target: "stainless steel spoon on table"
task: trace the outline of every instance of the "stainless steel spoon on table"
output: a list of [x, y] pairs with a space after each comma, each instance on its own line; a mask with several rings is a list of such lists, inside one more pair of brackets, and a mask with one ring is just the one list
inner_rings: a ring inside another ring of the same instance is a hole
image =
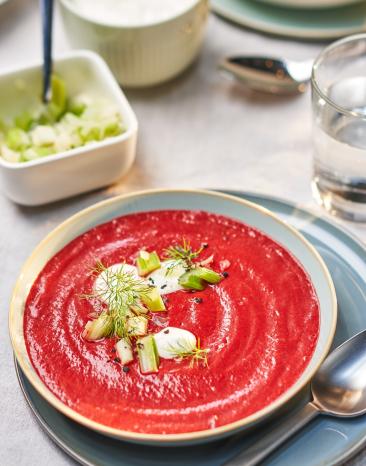
[[282, 444], [316, 416], [320, 414], [343, 417], [354, 417], [366, 413], [366, 329], [348, 340], [332, 352], [323, 363], [313, 379], [311, 387], [313, 399], [298, 412], [283, 422], [276, 428], [263, 436], [260, 440], [233, 459], [225, 463], [225, 466], [253, 466], [258, 464], [266, 458]]
[[52, 31], [53, 9], [53, 0], [40, 0], [41, 13], [42, 17], [43, 46], [43, 78], [42, 99], [45, 104], [50, 100], [50, 87], [52, 68]]
[[311, 75], [313, 61], [311, 60], [300, 62], [266, 57], [246, 56], [226, 57], [219, 65], [219, 69], [223, 70], [243, 82], [250, 88], [259, 91], [275, 94], [281, 94], [286, 95], [300, 93], [304, 92], [310, 79]]

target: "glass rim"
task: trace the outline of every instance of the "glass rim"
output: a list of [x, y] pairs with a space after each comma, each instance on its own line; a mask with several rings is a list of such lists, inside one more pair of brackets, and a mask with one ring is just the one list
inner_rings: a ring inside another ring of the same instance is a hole
[[365, 113], [349, 110], [341, 106], [336, 103], [323, 92], [320, 88], [317, 82], [315, 75], [316, 70], [323, 60], [325, 55], [330, 51], [337, 48], [337, 47], [346, 43], [356, 41], [362, 39], [366, 41], [366, 33], [359, 33], [343, 38], [332, 43], [323, 49], [316, 58], [312, 66], [311, 81], [312, 88], [316, 90], [316, 91], [326, 103], [337, 110], [338, 112], [348, 116], [366, 119]]

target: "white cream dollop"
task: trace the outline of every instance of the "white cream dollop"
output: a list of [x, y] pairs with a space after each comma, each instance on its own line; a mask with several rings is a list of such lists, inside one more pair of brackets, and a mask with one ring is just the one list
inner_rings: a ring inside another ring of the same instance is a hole
[[196, 338], [193, 333], [187, 330], [179, 328], [173, 327], [167, 327], [162, 330], [154, 335], [158, 353], [161, 358], [170, 359], [178, 358], [180, 353], [188, 353], [192, 351], [196, 348], [197, 343]]
[[107, 301], [103, 299], [103, 295], [107, 293], [108, 289], [107, 282], [112, 280], [113, 284], [113, 274], [120, 272], [126, 273], [130, 273], [134, 278], [139, 278], [136, 266], [124, 263], [117, 263], [107, 268], [107, 270], [100, 273], [97, 277], [94, 283], [94, 290], [102, 300]]
[[178, 282], [180, 276], [184, 274], [186, 270], [181, 264], [177, 264], [172, 267], [175, 262], [170, 260], [168, 261], [164, 261], [161, 263], [161, 267], [153, 272], [147, 277], [147, 281], [158, 288], [161, 295], [172, 293], [184, 289]]

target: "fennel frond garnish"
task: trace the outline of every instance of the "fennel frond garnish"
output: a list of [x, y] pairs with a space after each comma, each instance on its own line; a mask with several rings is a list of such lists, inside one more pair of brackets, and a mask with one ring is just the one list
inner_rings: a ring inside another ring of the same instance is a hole
[[194, 260], [200, 255], [204, 248], [203, 246], [196, 250], [193, 250], [191, 246], [189, 241], [182, 237], [182, 243], [173, 245], [168, 248], [164, 251], [166, 259], [171, 260], [171, 264], [167, 268], [167, 275], [175, 266], [182, 265], [188, 272], [194, 265]]
[[201, 348], [200, 344], [200, 340], [201, 339], [197, 338], [197, 344], [193, 347], [190, 341], [183, 338], [181, 338], [169, 346], [169, 351], [175, 359], [182, 359], [191, 358], [190, 367], [194, 367], [196, 364], [203, 363], [204, 367], [208, 367], [207, 353], [209, 352], [209, 349], [205, 349]]

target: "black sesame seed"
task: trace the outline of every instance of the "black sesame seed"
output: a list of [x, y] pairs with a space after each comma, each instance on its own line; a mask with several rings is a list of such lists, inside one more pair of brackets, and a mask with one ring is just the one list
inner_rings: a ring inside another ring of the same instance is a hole
[[199, 304], [203, 302], [203, 299], [199, 297], [195, 297], [194, 300], [194, 302]]
[[226, 271], [222, 273], [222, 275], [225, 279], [226, 278], [229, 276], [228, 271], [227, 273]]
[[163, 289], [167, 287], [167, 284], [165, 284], [161, 286], [161, 289]]
[[167, 330], [163, 330], [165, 331], [162, 333], [167, 334], [169, 333], [169, 329], [165, 329]]
[[114, 349], [113, 347], [111, 350], [112, 353], [115, 353], [116, 351], [115, 347]]
[[114, 362], [119, 363], [121, 362], [121, 359], [119, 357], [115, 357], [117, 358], [114, 358]]
[[145, 348], [143, 347], [145, 346], [141, 343], [137, 343], [137, 347], [141, 349]]
[[124, 373], [128, 373], [130, 370], [131, 369], [127, 366], [123, 366], [123, 371]]
[[208, 248], [209, 246], [209, 244], [207, 243], [203, 243], [202, 246], [204, 249]]

